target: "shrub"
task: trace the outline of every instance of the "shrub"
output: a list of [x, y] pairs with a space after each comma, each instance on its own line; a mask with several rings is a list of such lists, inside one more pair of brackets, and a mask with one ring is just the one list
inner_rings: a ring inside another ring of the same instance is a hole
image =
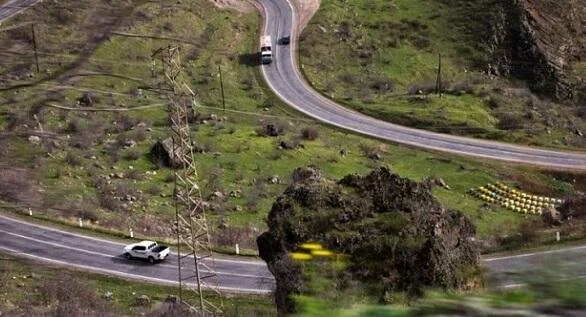
[[136, 150], [128, 150], [126, 153], [126, 159], [129, 160], [133, 161], [138, 159], [139, 157], [140, 159], [140, 153]]
[[127, 114], [123, 113], [120, 113], [116, 118], [116, 122], [117, 126], [121, 128], [123, 131], [127, 131], [134, 127], [136, 123], [136, 120], [132, 118]]
[[78, 166], [82, 165], [82, 158], [77, 154], [71, 151], [70, 151], [66, 154], [65, 158], [65, 162], [66, 162], [71, 166]]
[[434, 93], [436, 90], [436, 82], [434, 81], [425, 81], [427, 82], [411, 84], [408, 88], [408, 93], [412, 95], [421, 94], [427, 94]]
[[136, 170], [131, 170], [125, 173], [126, 178], [136, 180], [141, 180], [145, 177], [144, 176], [143, 174]]
[[171, 183], [175, 181], [175, 175], [173, 174], [167, 174], [164, 179], [164, 182], [167, 183]]
[[261, 136], [270, 136], [274, 137], [285, 134], [286, 132], [286, 126], [287, 125], [282, 122], [279, 121], [275, 122], [262, 122], [260, 127], [259, 127], [255, 130], [258, 135]]
[[319, 134], [318, 130], [316, 128], [312, 127], [306, 127], [301, 131], [301, 135], [303, 139], [308, 140], [315, 140], [318, 138]]
[[372, 76], [368, 79], [370, 88], [380, 93], [382, 93], [393, 92], [395, 88], [395, 82], [391, 79], [381, 75], [375, 75], [377, 76]]
[[157, 196], [161, 194], [162, 192], [162, 188], [156, 184], [151, 184], [147, 190], [147, 194], [148, 193], [153, 196]]

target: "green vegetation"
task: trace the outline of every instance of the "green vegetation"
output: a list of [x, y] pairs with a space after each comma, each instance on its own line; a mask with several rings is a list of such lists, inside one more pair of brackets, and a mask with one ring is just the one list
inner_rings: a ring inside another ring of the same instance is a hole
[[[497, 19], [491, 10], [496, 2], [491, 0], [462, 1], [458, 0], [354, 0], [348, 1], [324, 0], [319, 10], [301, 36], [300, 51], [300, 63], [307, 79], [321, 93], [347, 106], [369, 115], [400, 124], [446, 133], [464, 135], [540, 146], [584, 148], [584, 140], [575, 130], [586, 130], [586, 122], [579, 117], [577, 108], [540, 99], [530, 93], [524, 83], [485, 75], [490, 59], [485, 38], [491, 21]], [[435, 94], [439, 52], [442, 56], [442, 98]]]
[[[303, 265], [306, 278], [310, 278], [316, 292], [305, 292], [295, 298], [299, 309], [295, 316], [305, 317], [330, 315], [335, 316], [383, 316], [387, 317], [410, 316], [436, 316], [440, 315], [459, 316], [496, 316], [531, 315], [551, 312], [562, 315], [582, 315], [586, 310], [586, 301], [582, 295], [586, 288], [586, 283], [580, 279], [568, 279], [558, 270], [553, 273], [528, 278], [526, 287], [499, 291], [482, 289], [462, 292], [441, 292], [430, 290], [422, 298], [415, 300], [409, 300], [404, 293], [391, 293], [386, 296], [389, 300], [388, 305], [382, 305], [373, 299], [366, 296], [356, 289], [348, 289], [344, 292], [338, 292], [331, 286], [341, 284], [334, 278], [324, 278], [323, 272], [316, 276], [314, 271], [326, 268], [325, 263], [314, 263]], [[330, 272], [334, 266], [330, 266]]]
[[[255, 238], [266, 228], [265, 219], [272, 204], [290, 182], [289, 176], [295, 167], [317, 165], [332, 179], [352, 173], [362, 173], [378, 165], [389, 165], [397, 174], [417, 180], [430, 175], [444, 179], [452, 190], [437, 188], [434, 192], [446, 206], [462, 210], [478, 227], [479, 239], [490, 239], [494, 234], [514, 234], [525, 217], [493, 206], [486, 206], [465, 194], [466, 190], [491, 182], [504, 181], [533, 193], [562, 197], [573, 192], [572, 176], [559, 178], [535, 169], [416, 150], [367, 138], [326, 127], [289, 109], [261, 85], [261, 79], [254, 64], [259, 18], [254, 11], [221, 10], [207, 0], [191, 0], [175, 5], [129, 0], [116, 7], [103, 0], [78, 1], [45, 1], [4, 23], [3, 27], [34, 20], [39, 52], [40, 74], [35, 73], [29, 28], [23, 28], [0, 34], [3, 57], [0, 72], [6, 75], [0, 85], [0, 199], [42, 213], [46, 219], [64, 219], [73, 223], [80, 216], [95, 226], [126, 233], [131, 226], [136, 234], [167, 238], [174, 211], [170, 197], [172, 190], [172, 170], [154, 164], [148, 154], [156, 141], [167, 136], [166, 96], [156, 89], [163, 80], [161, 63], [156, 59], [153, 69], [151, 56], [155, 50], [181, 39], [186, 78], [198, 94], [199, 112], [193, 123], [193, 136], [197, 146], [196, 161], [204, 197], [209, 202], [208, 217], [216, 244], [227, 247], [256, 248]], [[422, 117], [431, 120], [440, 113], [463, 113], [466, 101], [479, 102], [474, 96], [466, 95], [460, 99], [453, 96], [428, 101], [435, 107], [435, 116], [419, 111]], [[468, 118], [480, 126], [491, 120], [491, 114], [483, 110], [470, 113]], [[222, 110], [218, 66], [222, 66], [227, 111]], [[281, 135], [274, 137], [262, 135], [269, 124], [279, 128]], [[338, 12], [328, 0], [316, 21], [326, 12]], [[460, 105], [460, 109], [442, 110], [448, 100]], [[398, 84], [406, 87], [415, 75]], [[117, 109], [122, 111], [91, 111], [96, 109]], [[40, 136], [39, 140], [29, 139], [31, 135]], [[429, 53], [429, 65], [434, 54]], [[41, 133], [35, 115], [42, 127]]]
[[[128, 281], [98, 274], [84, 273], [52, 267], [40, 266], [36, 263], [30, 261], [14, 258], [5, 254], [0, 254], [0, 280], [3, 286], [0, 296], [0, 311], [10, 316], [17, 315], [78, 316], [82, 315], [111, 316], [135, 316], [143, 314], [152, 314], [159, 316], [168, 309], [164, 303], [169, 295], [177, 296], [179, 290], [174, 287], [155, 285]], [[270, 300], [262, 296], [228, 296], [222, 300], [226, 316], [274, 316], [275, 310]], [[142, 294], [149, 297], [149, 303], [145, 305], [138, 305], [137, 300]], [[218, 305], [218, 299], [211, 296], [205, 297]]]

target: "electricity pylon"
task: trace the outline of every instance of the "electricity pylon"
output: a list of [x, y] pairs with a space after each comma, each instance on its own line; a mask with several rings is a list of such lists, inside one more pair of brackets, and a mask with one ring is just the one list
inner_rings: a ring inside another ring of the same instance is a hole
[[[174, 228], [177, 234], [178, 248], [178, 265], [179, 299], [181, 303], [188, 306], [190, 310], [201, 316], [218, 316], [222, 314], [221, 294], [219, 286], [208, 228], [205, 216], [201, 191], [197, 183], [198, 176], [193, 153], [194, 153], [189, 125], [189, 117], [194, 114], [196, 105], [195, 100], [195, 94], [183, 80], [183, 72], [180, 60], [180, 47], [170, 45], [157, 50], [152, 57], [160, 55], [163, 66], [169, 101], [168, 112], [172, 137], [172, 147], [169, 151], [171, 164], [175, 169], [175, 185], [173, 197], [176, 210], [176, 222]], [[217, 305], [205, 299], [203, 290], [209, 291], [219, 297], [221, 304]], [[186, 245], [188, 249], [183, 255], [179, 252], [181, 245]], [[183, 288], [190, 288], [195, 292], [188, 295]], [[187, 282], [195, 279], [195, 283]]]

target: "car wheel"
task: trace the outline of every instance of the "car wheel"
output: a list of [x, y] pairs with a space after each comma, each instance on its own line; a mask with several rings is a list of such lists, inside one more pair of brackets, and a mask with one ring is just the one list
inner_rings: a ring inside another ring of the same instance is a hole
[[152, 256], [148, 258], [149, 263], [154, 264], [155, 260]]
[[124, 255], [127, 260], [131, 260], [132, 257], [130, 253], [125, 253]]

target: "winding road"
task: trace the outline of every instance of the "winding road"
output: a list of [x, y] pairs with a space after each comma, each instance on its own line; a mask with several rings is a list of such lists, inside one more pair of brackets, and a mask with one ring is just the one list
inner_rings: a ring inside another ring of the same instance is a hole
[[[27, 222], [21, 219], [5, 216], [0, 213], [0, 251], [19, 256], [60, 266], [75, 268], [122, 278], [161, 284], [177, 285], [177, 254], [172, 254], [163, 262], [152, 265], [142, 261], [128, 261], [122, 256], [124, 244], [118, 242], [72, 233]], [[522, 286], [525, 281], [544, 276], [550, 273], [556, 273], [556, 279], [571, 279], [586, 278], [586, 245], [568, 248], [509, 256], [489, 258], [483, 258], [482, 264], [486, 271], [489, 288], [509, 288]], [[221, 290], [228, 293], [268, 294], [275, 288], [275, 281], [264, 262], [256, 260], [246, 260], [216, 257], [215, 262]]]
[[[265, 22], [264, 31], [276, 39], [293, 33], [291, 46], [275, 46], [275, 61], [270, 65], [262, 67], [262, 72], [272, 90], [292, 107], [312, 117], [338, 127], [379, 138], [424, 148], [466, 155], [559, 168], [586, 170], [586, 154], [532, 148], [446, 135], [402, 127], [368, 117], [347, 109], [326, 99], [311, 89], [301, 77], [296, 62], [296, 38], [294, 20], [294, 11], [287, 0], [258, 0], [264, 8]], [[138, 261], [127, 261], [121, 257], [123, 244], [116, 242], [67, 232], [34, 224], [0, 214], [0, 251], [54, 264], [126, 278], [172, 285], [177, 284], [177, 254], [172, 254], [166, 262], [152, 265]], [[482, 260], [492, 287], [515, 287], [521, 285], [525, 279], [524, 274], [541, 275], [553, 268], [558, 271], [567, 269], [567, 279], [586, 278], [586, 246], [571, 248], [496, 258], [489, 258]], [[274, 279], [262, 261], [219, 258], [215, 262], [222, 289], [226, 292], [267, 294], [274, 288]], [[33, 0], [12, 0], [0, 8], [0, 22], [37, 2]]]
[[5, 20], [17, 14], [30, 7], [34, 5], [41, 0], [11, 0], [6, 3], [0, 7], [0, 24]]
[[[535, 165], [544, 167], [579, 170], [586, 170], [586, 153], [549, 150], [449, 135], [405, 127], [378, 120], [348, 109], [327, 99], [311, 88], [301, 76], [297, 62], [297, 35], [295, 12], [289, 0], [256, 0], [263, 6], [265, 21], [263, 31], [264, 35], [270, 35], [273, 40], [274, 59], [272, 64], [262, 66], [262, 72], [269, 87], [284, 101], [290, 106], [303, 113], [318, 120], [343, 129], [378, 138], [427, 149], [469, 156]], [[291, 35], [291, 45], [277, 45], [278, 39]]]

